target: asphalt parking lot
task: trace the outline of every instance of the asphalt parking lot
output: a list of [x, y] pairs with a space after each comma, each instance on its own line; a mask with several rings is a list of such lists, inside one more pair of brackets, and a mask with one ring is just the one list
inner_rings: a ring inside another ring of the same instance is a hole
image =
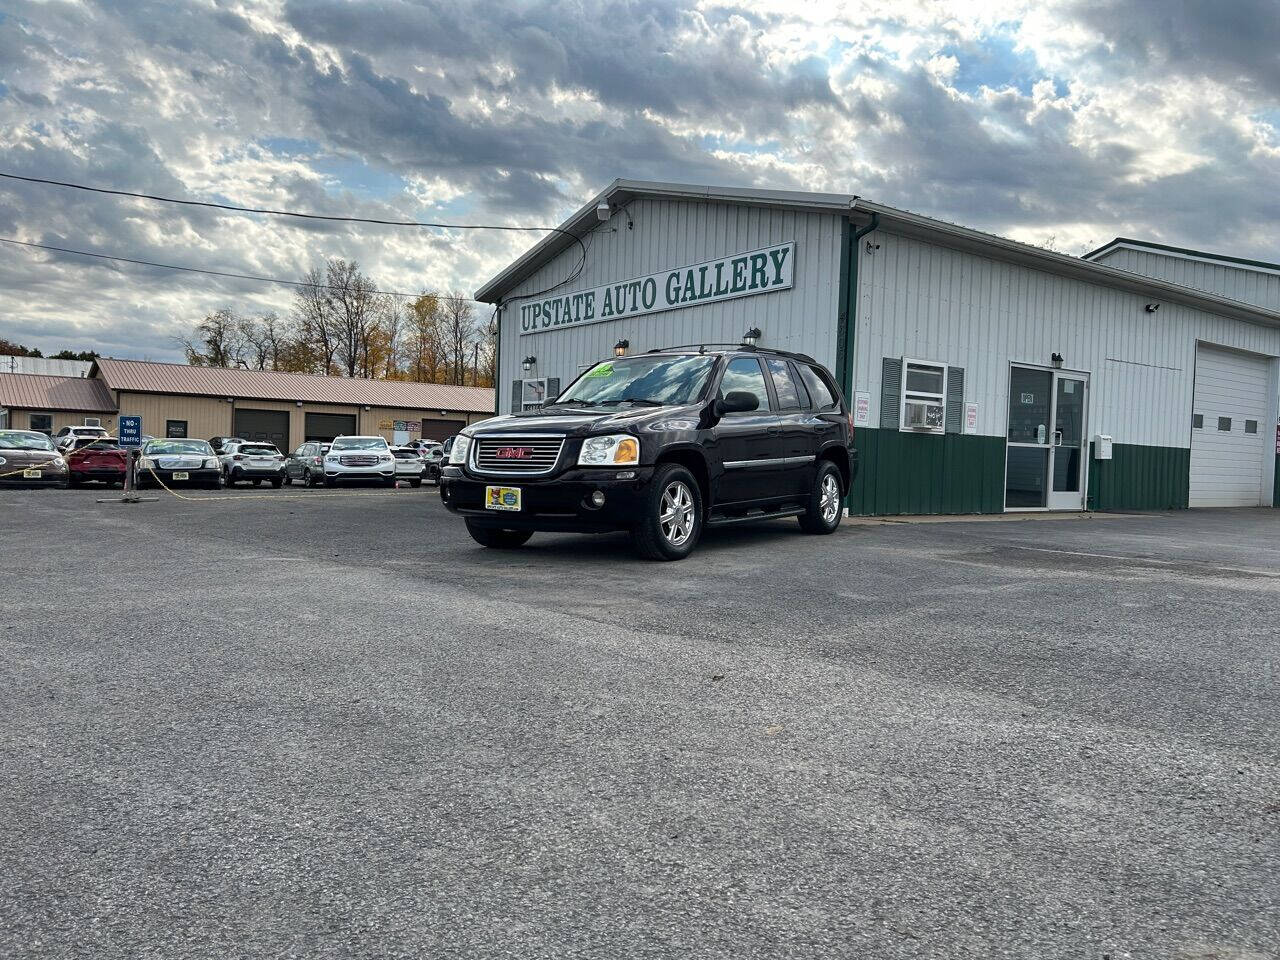
[[214, 501], [97, 505], [101, 491], [0, 491], [5, 575], [0, 580], [0, 955], [8, 957], [1143, 957], [1250, 960], [1276, 956], [1280, 937], [1280, 637], [1280, 511], [1244, 510], [1114, 518], [993, 522], [847, 524], [832, 538], [802, 537], [793, 522], [715, 532], [682, 564], [635, 561], [624, 539], [539, 535], [519, 553], [481, 551], [429, 490], [297, 491], [222, 491]]

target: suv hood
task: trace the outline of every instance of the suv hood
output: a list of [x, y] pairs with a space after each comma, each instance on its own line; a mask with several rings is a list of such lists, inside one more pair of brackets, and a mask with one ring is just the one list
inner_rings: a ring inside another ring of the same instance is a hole
[[620, 408], [587, 409], [571, 406], [560, 406], [495, 417], [468, 427], [467, 432], [474, 436], [521, 433], [552, 433], [578, 436], [611, 432], [630, 432], [648, 428], [655, 423], [673, 418], [698, 420], [704, 405], [699, 403], [658, 407], [640, 406], [624, 406]]

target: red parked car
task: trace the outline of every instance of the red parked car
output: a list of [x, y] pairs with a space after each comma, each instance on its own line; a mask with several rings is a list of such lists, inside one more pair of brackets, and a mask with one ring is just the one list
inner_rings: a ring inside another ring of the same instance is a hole
[[74, 441], [74, 448], [63, 452], [68, 465], [70, 486], [76, 486], [87, 481], [99, 481], [109, 484], [118, 483], [123, 485], [125, 477], [127, 452], [114, 439], [106, 437], [77, 437]]

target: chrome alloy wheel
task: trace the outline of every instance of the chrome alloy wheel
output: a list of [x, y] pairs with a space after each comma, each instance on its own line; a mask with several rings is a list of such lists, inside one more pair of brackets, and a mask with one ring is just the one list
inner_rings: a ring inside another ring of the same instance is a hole
[[679, 480], [675, 480], [667, 485], [662, 495], [659, 519], [661, 531], [664, 538], [671, 546], [678, 547], [683, 546], [691, 537], [694, 527], [694, 503], [690, 490], [686, 484]]
[[820, 511], [823, 522], [829, 525], [834, 523], [839, 512], [840, 489], [838, 481], [834, 473], [828, 473], [823, 478], [821, 486]]

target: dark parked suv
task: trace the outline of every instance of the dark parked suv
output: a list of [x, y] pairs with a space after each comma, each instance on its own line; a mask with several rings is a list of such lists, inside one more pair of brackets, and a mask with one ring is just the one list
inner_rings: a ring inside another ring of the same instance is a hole
[[674, 348], [597, 363], [542, 409], [494, 418], [466, 428], [456, 439], [441, 478], [441, 497], [448, 509], [463, 516], [473, 539], [488, 547], [520, 547], [537, 531], [630, 531], [640, 555], [653, 559], [679, 560], [691, 553], [704, 528], [795, 515], [806, 532], [824, 534], [836, 530], [857, 464], [848, 409], [828, 370], [807, 356], [744, 346], [724, 349]]

